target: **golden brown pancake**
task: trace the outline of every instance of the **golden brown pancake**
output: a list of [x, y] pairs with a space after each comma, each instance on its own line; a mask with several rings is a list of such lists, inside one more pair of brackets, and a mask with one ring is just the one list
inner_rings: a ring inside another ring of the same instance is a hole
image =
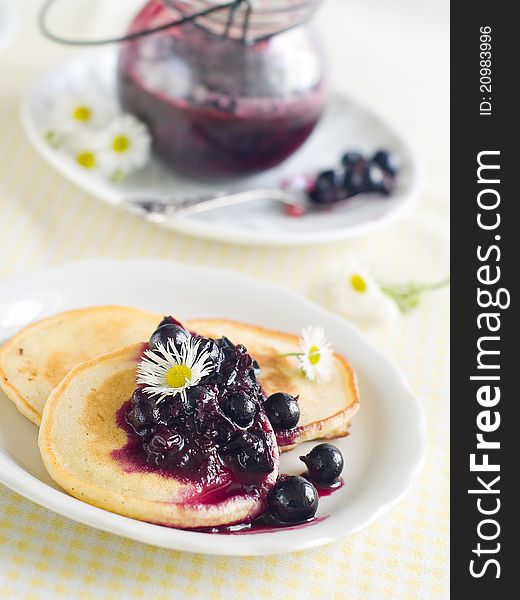
[[131, 396], [135, 386], [135, 374], [141, 343], [106, 354], [83, 363], [69, 373], [50, 395], [44, 410], [39, 435], [39, 445], [44, 463], [51, 477], [64, 489], [77, 498], [104, 509], [133, 518], [166, 525], [187, 528], [209, 527], [249, 521], [263, 511], [265, 495], [274, 484], [278, 473], [278, 451], [273, 431], [264, 414], [262, 417], [274, 461], [274, 468], [269, 474], [261, 474], [259, 481], [260, 490], [237, 491], [232, 487], [227, 497], [219, 495], [206, 503], [202, 503], [200, 493], [194, 483], [178, 480], [155, 469], [142, 468], [124, 453], [124, 448], [128, 438], [117, 412]]
[[[87, 360], [135, 342], [148, 340], [163, 316], [138, 309], [119, 306], [101, 306], [65, 312], [28, 326], [0, 348], [0, 386], [21, 412], [38, 425], [46, 399], [52, 390], [70, 370]], [[261, 365], [260, 383], [267, 395], [281, 391], [299, 396], [301, 416], [299, 425], [291, 435], [277, 440], [284, 451], [305, 440], [338, 438], [347, 434], [351, 419], [359, 407], [359, 397], [355, 375], [349, 363], [339, 354], [335, 354], [331, 379], [327, 382], [313, 382], [306, 379], [294, 357], [279, 358], [279, 354], [299, 351], [298, 336], [233, 321], [216, 319], [206, 320], [186, 321], [186, 328], [209, 337], [226, 336], [234, 342], [244, 344]]]
[[22, 330], [0, 348], [0, 387], [15, 404], [22, 414], [38, 425], [40, 421], [44, 405], [50, 393], [69, 371], [83, 362], [97, 356], [136, 342], [147, 340], [161, 319], [158, 315], [134, 308], [119, 306], [95, 306], [61, 313], [30, 325]]

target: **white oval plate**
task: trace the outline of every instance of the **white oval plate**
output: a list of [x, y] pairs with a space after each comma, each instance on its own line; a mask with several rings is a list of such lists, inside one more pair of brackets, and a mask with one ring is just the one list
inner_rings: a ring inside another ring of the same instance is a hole
[[[352, 424], [351, 435], [336, 442], [345, 456], [345, 486], [320, 502], [318, 516], [325, 518], [305, 527], [250, 534], [222, 535], [184, 531], [133, 520], [87, 504], [68, 495], [52, 482], [45, 470], [38, 451], [36, 427], [18, 413], [13, 404], [0, 392], [0, 481], [15, 491], [59, 514], [88, 525], [146, 543], [173, 549], [212, 554], [237, 555], [260, 555], [295, 551], [328, 543], [366, 527], [396, 504], [408, 490], [422, 463], [425, 453], [425, 432], [422, 410], [397, 368], [370, 345], [352, 325], [313, 304], [294, 292], [255, 281], [230, 271], [208, 268], [195, 268], [158, 260], [106, 261], [76, 263], [15, 278], [0, 287], [0, 340], [4, 340], [29, 322], [66, 309], [108, 303], [132, 305], [185, 319], [200, 317], [231, 318], [291, 332], [299, 332], [304, 325], [323, 325], [335, 349], [350, 360], [360, 379], [361, 407]], [[297, 457], [311, 448], [311, 442], [282, 456], [281, 472], [301, 473], [304, 467]]]
[[166, 226], [174, 230], [204, 238], [233, 243], [264, 245], [292, 245], [326, 242], [354, 237], [377, 229], [394, 221], [410, 208], [418, 194], [419, 180], [417, 159], [408, 142], [381, 117], [351, 98], [336, 93], [332, 96], [326, 113], [307, 143], [292, 157], [280, 166], [260, 175], [229, 183], [211, 184], [179, 177], [170, 171], [158, 160], [152, 159], [147, 166], [116, 185], [95, 174], [85, 172], [72, 161], [50, 147], [44, 136], [50, 108], [58, 95], [90, 89], [116, 102], [116, 54], [113, 50], [91, 53], [64, 63], [44, 75], [27, 95], [22, 105], [22, 121], [29, 140], [50, 165], [68, 179], [89, 193], [113, 205], [134, 197], [157, 198], [169, 197], [180, 198], [207, 195], [221, 190], [234, 191], [242, 189], [277, 187], [284, 178], [303, 173], [314, 173], [338, 164], [344, 150], [355, 149], [368, 153], [378, 148], [392, 149], [400, 159], [401, 167], [396, 191], [388, 198], [373, 197], [338, 210], [312, 213], [298, 219], [285, 216], [278, 206], [268, 203], [258, 203], [240, 207], [224, 208], [197, 215], [177, 219]]

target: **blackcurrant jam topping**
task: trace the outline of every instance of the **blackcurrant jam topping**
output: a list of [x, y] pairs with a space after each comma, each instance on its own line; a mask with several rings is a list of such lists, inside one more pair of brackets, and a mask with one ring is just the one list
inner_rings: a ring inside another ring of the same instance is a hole
[[[149, 471], [193, 485], [194, 493], [185, 499], [186, 504], [214, 504], [238, 495], [251, 495], [263, 501], [265, 512], [252, 523], [248, 522], [221, 528], [210, 528], [204, 531], [231, 532], [245, 528], [264, 530], [314, 522], [320, 496], [328, 495], [343, 485], [340, 475], [343, 467], [343, 457], [337, 448], [329, 444], [319, 444], [308, 455], [300, 457], [309, 470], [304, 476], [280, 475], [276, 481], [274, 475], [279, 460], [273, 434], [281, 447], [295, 443], [301, 429], [297, 426], [300, 416], [298, 398], [279, 391], [266, 399], [257, 380], [261, 368], [243, 345], [235, 344], [225, 337], [213, 341], [188, 331], [172, 317], [165, 317], [151, 337], [150, 344], [143, 349], [140, 360], [166, 356], [166, 348], [170, 348], [173, 355], [186, 356], [187, 348], [194, 352], [204, 364], [192, 385], [185, 384], [181, 393], [173, 386], [159, 394], [149, 385], [142, 383], [118, 412], [117, 423], [128, 433], [127, 445], [112, 453], [126, 471]], [[195, 371], [197, 357], [188, 360]]]
[[254, 399], [242, 393], [232, 393], [224, 399], [222, 408], [227, 417], [239, 426], [242, 427], [248, 427], [253, 421], [256, 410], [256, 406]]
[[[140, 385], [120, 411], [118, 423], [128, 432], [128, 445], [114, 453], [126, 470], [151, 470], [186, 483], [191, 482], [198, 491], [196, 502], [216, 502], [237, 494], [251, 493], [264, 498], [273, 483], [272, 475], [278, 460], [271, 427], [264, 411], [264, 396], [256, 378], [260, 368], [243, 345], [236, 345], [226, 338], [212, 340], [188, 331], [177, 321], [166, 316], [151, 337], [146, 357], [162, 357], [162, 349], [178, 350], [180, 356], [187, 339], [208, 367], [194, 385], [185, 387], [182, 394], [172, 386], [172, 393], [154, 394], [148, 385]], [[166, 376], [166, 381], [176, 379]]]
[[186, 342], [190, 334], [181, 326], [174, 324], [167, 323], [160, 326], [155, 330], [150, 339], [149, 345], [152, 349], [157, 347], [159, 343], [166, 347], [167, 347], [169, 341], [178, 349], [182, 344]]
[[248, 472], [268, 473], [273, 470], [274, 463], [271, 456], [266, 451], [265, 442], [260, 436], [252, 434], [248, 432], [240, 432], [234, 436], [227, 445], [223, 447], [223, 452], [232, 458], [233, 463], [239, 471]]

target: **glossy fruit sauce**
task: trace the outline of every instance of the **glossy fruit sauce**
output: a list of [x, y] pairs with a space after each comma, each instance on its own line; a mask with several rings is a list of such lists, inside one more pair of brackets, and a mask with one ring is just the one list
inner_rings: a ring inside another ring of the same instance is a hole
[[[160, 353], [158, 344], [172, 344], [176, 349], [193, 337], [198, 345], [196, 352], [209, 363], [208, 369], [197, 385], [187, 388], [185, 397], [178, 393], [164, 397], [151, 395], [142, 385], [135, 389], [131, 398], [121, 406], [116, 416], [117, 423], [127, 434], [127, 444], [111, 453], [126, 472], [151, 472], [186, 484], [190, 491], [181, 501], [186, 505], [216, 504], [237, 496], [248, 496], [260, 500], [264, 513], [254, 520], [228, 526], [197, 529], [202, 532], [229, 534], [269, 532], [284, 527], [303, 527], [323, 519], [315, 517], [315, 509], [310, 517], [286, 520], [282, 523], [276, 522], [271, 493], [282, 480], [299, 479], [281, 474], [277, 479], [279, 456], [277, 445], [287, 445], [295, 441], [300, 431], [297, 425], [290, 429], [274, 431], [266, 412], [269, 403], [257, 379], [261, 369], [243, 345], [233, 343], [225, 337], [215, 340], [189, 332], [174, 317], [165, 317], [151, 337], [149, 344], [142, 344], [139, 361], [151, 350]], [[315, 487], [316, 497], [328, 496], [344, 484], [340, 478], [331, 487]]]
[[325, 520], [327, 516], [318, 517], [314, 517], [305, 522], [291, 525], [277, 523], [264, 515], [249, 523], [226, 526], [199, 528], [190, 530], [204, 533], [208, 533], [226, 535], [234, 535], [255, 534], [270, 533], [289, 529], [292, 530], [305, 528]]
[[[137, 387], [131, 399], [122, 406], [117, 415], [118, 425], [126, 431], [128, 440], [124, 447], [115, 451], [113, 455], [127, 471], [150, 471], [192, 485], [193, 495], [183, 500], [187, 504], [215, 504], [234, 496], [246, 494], [263, 499], [274, 483], [273, 475], [278, 465], [278, 452], [273, 441], [273, 431], [263, 410], [264, 397], [256, 378], [256, 364], [243, 346], [233, 344], [226, 338], [215, 340], [201, 338], [210, 354], [213, 365], [213, 371], [187, 392], [187, 401], [182, 401], [180, 394], [169, 396], [160, 401]], [[245, 394], [254, 404], [254, 415], [247, 427], [237, 425], [222, 411], [227, 399], [232, 394]]]
[[[155, 152], [171, 167], [183, 174], [200, 178], [228, 178], [260, 172], [283, 161], [299, 148], [311, 133], [320, 117], [325, 103], [327, 87], [320, 49], [305, 27], [298, 27], [250, 45], [243, 45], [239, 40], [219, 37], [192, 22], [126, 43], [121, 48], [118, 70], [119, 97], [123, 107], [143, 120], [151, 130]], [[150, 0], [131, 23], [130, 32], [140, 31], [172, 20], [188, 2], [179, 0], [167, 4], [159, 0]]]

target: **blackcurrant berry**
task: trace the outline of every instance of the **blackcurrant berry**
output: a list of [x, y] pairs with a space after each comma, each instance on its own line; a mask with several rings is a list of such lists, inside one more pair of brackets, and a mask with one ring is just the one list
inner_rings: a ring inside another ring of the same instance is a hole
[[314, 186], [309, 193], [309, 198], [313, 203], [321, 205], [331, 205], [338, 202], [344, 198], [343, 182], [341, 176], [333, 170], [328, 170], [319, 174], [317, 178]]
[[168, 347], [168, 343], [171, 339], [171, 342], [177, 349], [187, 342], [190, 336], [190, 334], [183, 328], [177, 325], [171, 324], [164, 324], [157, 328], [153, 333], [150, 339], [150, 348], [153, 349], [157, 348], [160, 342], [166, 349]]
[[224, 400], [222, 407], [224, 414], [232, 421], [241, 427], [248, 427], [252, 422], [254, 418], [256, 410], [256, 406], [254, 401], [246, 395], [239, 393], [233, 393]]
[[267, 416], [275, 430], [291, 429], [297, 425], [300, 417], [300, 409], [296, 398], [286, 393], [279, 392], [269, 396], [265, 402], [264, 406]]
[[285, 477], [281, 477], [275, 485], [270, 491], [267, 498], [267, 504], [270, 517], [276, 521], [283, 524], [295, 524], [304, 522], [314, 517], [318, 507], [318, 493], [314, 486], [308, 481], [302, 477], [298, 476], [289, 476]]
[[393, 153], [383, 150], [378, 150], [372, 158], [372, 161], [377, 164], [387, 173], [394, 176], [398, 173], [399, 169], [398, 161], [396, 157]]
[[343, 469], [344, 463], [343, 457], [340, 451], [335, 445], [324, 443], [316, 446], [305, 456], [300, 456], [300, 459], [307, 465], [309, 479], [318, 485], [331, 485], [337, 481]]

